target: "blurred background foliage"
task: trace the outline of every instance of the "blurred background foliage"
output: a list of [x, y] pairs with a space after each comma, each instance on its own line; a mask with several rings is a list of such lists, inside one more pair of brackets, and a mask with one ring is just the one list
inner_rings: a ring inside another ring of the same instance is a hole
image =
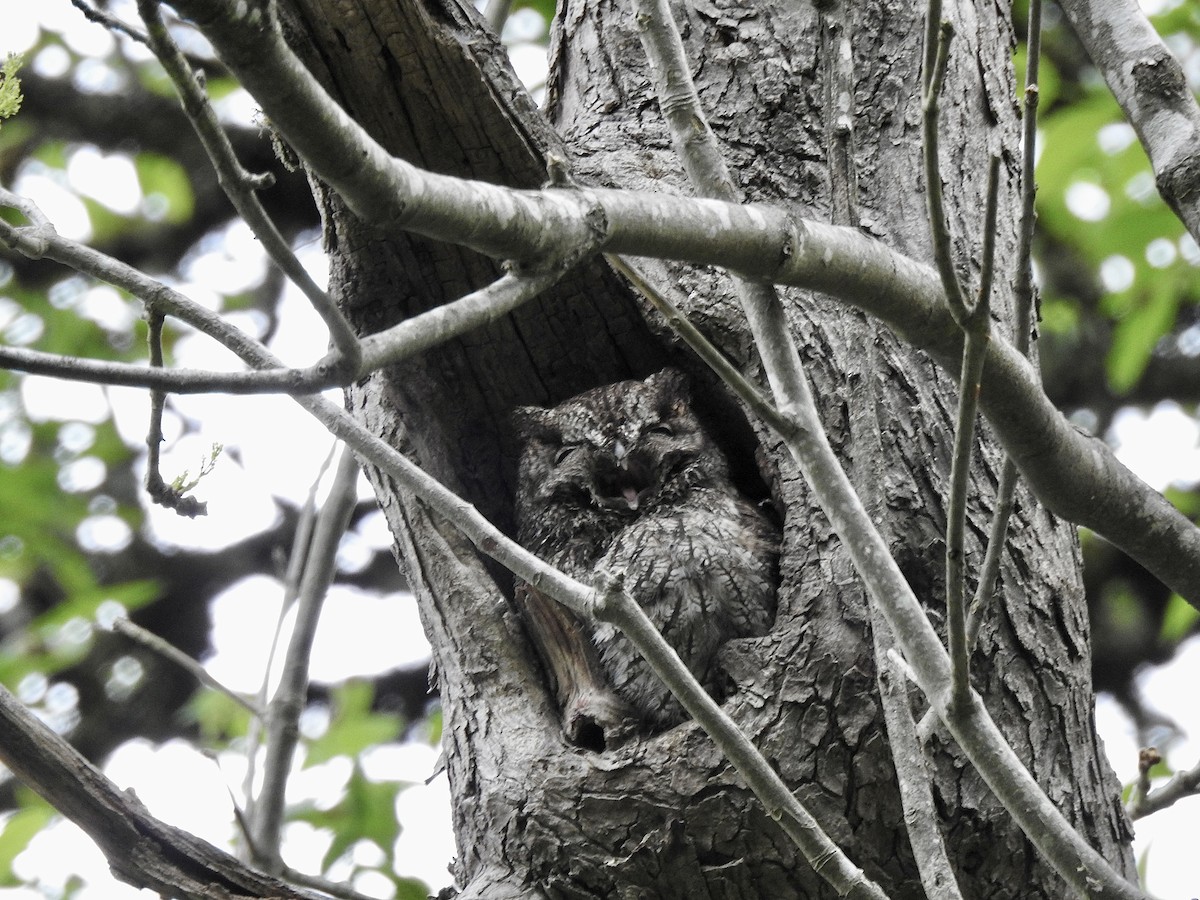
[[[249, 717], [228, 699], [202, 690], [176, 667], [104, 626], [124, 614], [201, 661], [212, 656], [213, 598], [254, 576], [278, 587], [311, 480], [271, 493], [272, 512], [263, 525], [225, 540], [164, 540], [141, 490], [146, 422], [123, 410], [129, 393], [0, 372], [0, 680], [99, 764], [127, 740], [184, 738], [211, 754], [247, 751]], [[1126, 451], [1138, 433], [1167, 434], [1139, 470], [1191, 516], [1200, 508], [1196, 403], [1200, 396], [1200, 251], [1159, 197], [1144, 152], [1056, 7], [1049, 5], [1043, 46], [1036, 269], [1041, 289], [1041, 358], [1047, 392], [1076, 424]], [[199, 296], [268, 342], [287, 329], [281, 280], [239, 238], [231, 211], [158, 66], [140, 47], [103, 29], [64, 2], [43, 5], [40, 28], [24, 41], [23, 109], [0, 127], [0, 184], [38, 196], [59, 230]], [[402, 828], [396, 801], [408, 782], [368, 774], [358, 762], [363, 750], [384, 744], [437, 744], [441, 725], [428, 693], [424, 660], [337, 681], [313, 683], [304, 766], [349, 761], [335, 797], [295, 804], [291, 818], [330, 835], [320, 869], [350, 880], [368, 870], [387, 881], [396, 897], [425, 897], [424, 884], [395, 873], [393, 847]], [[1143, 743], [1169, 743], [1171, 722], [1142, 702], [1136, 674], [1169, 659], [1198, 626], [1195, 612], [1108, 544], [1083, 534], [1097, 686], [1119, 698], [1142, 730]], [[9, 345], [100, 359], [144, 360], [145, 329], [137, 302], [52, 264], [0, 255], [0, 340]], [[177, 36], [200, 68], [245, 167], [274, 173], [278, 183], [261, 197], [281, 231], [300, 248], [314, 249], [319, 225], [305, 179], [279, 165], [248, 100], [195, 35], [182, 28]], [[42, 802], [8, 780], [0, 783], [0, 887], [17, 883], [12, 861], [53, 816]], [[504, 33], [517, 68], [535, 92], [544, 78], [547, 1], [513, 3]], [[1183, 64], [1194, 90], [1200, 83], [1200, 4], [1167, 2], [1153, 20]], [[376, 540], [340, 570], [338, 583], [381, 596], [404, 596], [386, 541]], [[173, 405], [167, 444], [182, 445], [205, 426], [180, 403]], [[227, 450], [217, 468], [238, 466], [245, 452], [235, 422], [218, 435]], [[137, 21], [131, 1], [101, 6], [127, 22]], [[353, 522], [365, 532], [373, 507], [365, 495]], [[167, 352], [181, 350], [190, 336], [181, 328], [169, 333]], [[51, 893], [69, 897], [82, 887], [71, 881]], [[1015, 15], [1022, 37], [1026, 10], [1019, 1]], [[365, 840], [379, 850], [375, 855], [355, 851]], [[1016, 51], [1017, 72], [1024, 70], [1024, 43]]]

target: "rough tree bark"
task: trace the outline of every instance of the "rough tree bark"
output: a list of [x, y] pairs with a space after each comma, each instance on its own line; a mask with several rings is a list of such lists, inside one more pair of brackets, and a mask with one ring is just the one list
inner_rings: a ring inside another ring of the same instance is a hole
[[[740, 643], [727, 660], [738, 690], [727, 705], [832, 836], [892, 897], [921, 897], [878, 702], [867, 600], [845, 554], [778, 441], [746, 420], [604, 266], [593, 260], [520, 313], [354, 386], [347, 398], [353, 413], [510, 531], [514, 450], [507, 415], [516, 404], [556, 402], [580, 389], [674, 364], [690, 369], [749, 485], [760, 479], [786, 521], [778, 620], [768, 637]], [[701, 732], [690, 724], [620, 750], [594, 753], [567, 745], [538, 662], [511, 607], [512, 577], [488, 565], [450, 528], [377, 472], [373, 478], [434, 648], [459, 849], [453, 875], [467, 897], [822, 897], [831, 895]], [[563, 156], [584, 183], [686, 191], [657, 107], [627, 4], [605, 0], [568, 0], [559, 8], [549, 123], [520, 90], [493, 36], [454, 0], [288, 0], [291, 40], [345, 108], [393, 153], [437, 171], [532, 188], [544, 180], [544, 154]], [[702, 98], [746, 198], [788, 202], [808, 216], [858, 226], [918, 259], [931, 259], [920, 171], [920, 9], [896, 0], [837, 6], [696, 1], [675, 5]], [[1088, 636], [1075, 534], [1021, 490], [992, 612], [982, 632], [973, 681], [1011, 743], [1053, 800], [1100, 851], [1132, 878], [1129, 829], [1093, 728]], [[940, 624], [945, 494], [955, 394], [953, 379], [864, 316], [823, 298], [790, 292], [787, 308], [832, 441], [914, 588]], [[957, 30], [943, 103], [943, 177], [962, 273], [971, 285], [978, 274], [986, 151], [1000, 149], [1007, 175], [996, 246], [999, 273], [1015, 267], [1018, 143], [1009, 22], [995, 4], [946, 4]], [[493, 280], [497, 265], [461, 248], [366, 229], [318, 184], [336, 295], [362, 332], [372, 332]], [[1063, 897], [1066, 890], [948, 740], [934, 737], [935, 788], [948, 847], [967, 897]], [[656, 282], [749, 374], [760, 371], [740, 313], [722, 275], [655, 265]], [[969, 512], [969, 563], [980, 563], [999, 462], [985, 431]], [[1000, 277], [994, 305], [1002, 330], [1012, 318], [1008, 279]], [[853, 96], [853, 136], [837, 129], [838, 95]], [[839, 65], [835, 42], [844, 33], [853, 48], [853, 70]]]

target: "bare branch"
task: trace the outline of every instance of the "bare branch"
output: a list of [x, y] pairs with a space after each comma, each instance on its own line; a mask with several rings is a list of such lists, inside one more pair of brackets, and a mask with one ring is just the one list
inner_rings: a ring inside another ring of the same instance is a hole
[[[428, 213], [421, 229], [457, 242], [467, 238], [484, 248], [506, 246], [510, 256], [555, 247], [560, 259], [596, 238], [596, 223], [608, 223], [601, 248], [720, 265], [748, 274], [823, 292], [881, 318], [903, 339], [929, 352], [938, 363], [956, 373], [961, 365], [963, 338], [950, 314], [939, 281], [929, 269], [853, 229], [799, 219], [778, 208], [670, 196], [573, 188], [526, 192], [428, 174], [389, 157], [384, 167], [403, 176], [392, 197], [411, 200], [405, 214]], [[1200, 603], [1200, 530], [1118, 461], [1103, 444], [1077, 432], [1046, 397], [1031, 366], [1007, 343], [996, 338], [989, 343], [981, 407], [1038, 497], [1056, 514], [1096, 531], [1132, 556], [1195, 606]], [[0, 241], [29, 256], [48, 256], [121, 286], [123, 278], [101, 254], [35, 227], [21, 230], [0, 221]], [[169, 314], [211, 322], [204, 329], [241, 343], [249, 339], [193, 304]], [[169, 304], [175, 300], [139, 272], [129, 279], [131, 293]], [[405, 192], [409, 176], [422, 180], [416, 197]], [[462, 215], [445, 213], [442, 204], [461, 207]]]
[[[1036, 217], [1035, 203], [1036, 195], [1035, 169], [1042, 1], [1030, 0], [1027, 34], [1026, 86], [1023, 125], [1021, 180], [1021, 212], [1014, 289], [1014, 339], [1016, 349], [1028, 358], [1033, 328], [1032, 244]], [[1007, 540], [1008, 525], [1014, 506], [1017, 468], [1011, 456], [1006, 455], [999, 478], [988, 543], [975, 594], [969, 609], [966, 627], [968, 652], [972, 652], [993, 594]]]
[[357, 375], [360, 379], [370, 372], [417, 354], [470, 330], [496, 321], [548, 289], [562, 277], [564, 270], [557, 270], [524, 275], [506, 274], [491, 284], [451, 302], [419, 314], [383, 331], [365, 337], [362, 341], [362, 365]]
[[881, 615], [872, 615], [872, 626], [878, 681], [891, 753], [895, 765], [907, 831], [927, 898], [931, 900], [963, 900], [941, 834], [931, 786], [931, 776], [913, 718], [906, 685], [907, 680], [892, 648], [893, 636]]
[[335, 555], [355, 505], [358, 464], [350, 450], [343, 447], [329, 498], [317, 518], [311, 547], [305, 558], [304, 572], [297, 601], [296, 623], [285, 656], [281, 682], [269, 706], [263, 787], [253, 805], [253, 847], [262, 857], [259, 861], [273, 871], [281, 870], [280, 848], [284, 809], [284, 790], [299, 735], [298, 721], [308, 689], [309, 660], [321, 609], [335, 570]]
[[235, 900], [266, 897], [275, 900], [320, 900], [319, 895], [297, 889], [247, 867], [228, 854], [186, 832], [153, 818], [132, 793], [120, 790], [66, 742], [40, 722], [5, 689], [0, 686], [0, 759], [12, 773], [85, 831], [104, 853], [115, 876], [131, 885], [182, 900], [211, 900], [215, 895]]
[[238, 693], [231, 690], [216, 679], [202, 666], [189, 656], [157, 635], [138, 625], [127, 618], [121, 617], [112, 622], [112, 630], [121, 634], [151, 650], [187, 672], [200, 683], [227, 697], [249, 712], [254, 717], [261, 718], [263, 713], [254, 703]]
[[[735, 203], [740, 198], [698, 99], [678, 30], [666, 0], [632, 0], [643, 47], [649, 62], [661, 109], [669, 127], [675, 150], [694, 188], [702, 195]], [[672, 666], [659, 673], [677, 698], [749, 782], [773, 819], [778, 819], [815, 871], [842, 895], [856, 889], [871, 897], [884, 897], [883, 891], [841, 852], [810, 814], [799, 806], [785, 784], [739, 728], [727, 728], [724, 717], [712, 717], [696, 695], [709, 699], [692, 679], [680, 679], [672, 669], [686, 669], [672, 651]], [[775, 396], [791, 409], [797, 392], [807, 393], [807, 384], [794, 342], [792, 341], [774, 287], [734, 275], [734, 282]], [[635, 602], [624, 603], [627, 594], [621, 590], [605, 593], [605, 602], [597, 606], [597, 618], [612, 620], [641, 649], [643, 641], [664, 641]], [[836, 865], [823, 864], [827, 858]]]
[[952, 242], [944, 208], [940, 170], [938, 128], [939, 118], [939, 98], [948, 60], [949, 45], [953, 35], [953, 28], [949, 20], [939, 22], [941, 5], [940, 0], [931, 0], [927, 14], [926, 47], [926, 66], [923, 75], [924, 80], [922, 153], [931, 241], [937, 268], [951, 313], [958, 324], [965, 329], [968, 310], [962, 286], [955, 271], [952, 253]]
[[[638, 219], [656, 203], [701, 219], [715, 215], [721, 226], [694, 238], [708, 249], [745, 223], [732, 252], [753, 273], [763, 260], [747, 250], [746, 236], [775, 234], [792, 252], [771, 268], [775, 273], [802, 272], [819, 288], [827, 282], [836, 296], [846, 291], [846, 279], [831, 276], [840, 265], [859, 275], [859, 284], [878, 288], [862, 292], [883, 307], [923, 308], [920, 322], [926, 342], [939, 323], [947, 332], [958, 331], [928, 270], [849, 229], [795, 221], [770, 208], [657, 196], [651, 199], [619, 192], [560, 189], [537, 192], [510, 192], [474, 183], [485, 196], [519, 198], [531, 210], [540, 203], [555, 220], [554, 210], [594, 211], [580, 196], [604, 197], [611, 207], [609, 245], [618, 247], [636, 233], [651, 238], [661, 231], [662, 218]], [[948, 703], [949, 663], [944, 649], [841, 469], [821, 428], [802, 372], [796, 383], [782, 383], [789, 417], [798, 402], [805, 421], [818, 423], [789, 444], [875, 601], [880, 603], [930, 704], [945, 721]], [[1085, 880], [1094, 897], [1140, 897], [1070, 827], [1007, 744], [973, 691], [959, 716], [947, 723], [954, 736], [992, 789], [1056, 868], [1075, 884]], [[296, 400], [368, 460], [403, 484], [464, 532], [482, 550], [536, 588], [587, 617], [592, 595], [579, 583], [543, 563], [495, 529], [479, 513], [400, 454], [370, 434], [339, 409], [316, 396]], [[50, 229], [35, 226], [30, 233], [0, 221], [0, 240], [23, 252], [50, 257], [122, 287], [156, 309], [175, 315], [204, 329], [256, 368], [279, 366], [278, 360], [256, 341], [195, 304], [139, 272], [89, 248], [62, 239]], [[1021, 384], [1021, 368], [1014, 372], [1005, 355], [992, 352], [988, 359], [999, 381]], [[961, 361], [961, 334], [933, 334], [933, 352], [953, 346], [952, 358]], [[472, 183], [444, 179], [469, 209], [478, 198], [458, 186]], [[596, 218], [582, 215], [582, 233], [595, 239]], [[1013, 398], [996, 396], [1000, 413]], [[589, 241], [584, 239], [569, 246], [574, 254]], [[1019, 413], [1027, 423], [1032, 409], [1022, 406]], [[1030, 400], [1034, 410], [1042, 394], [1039, 389]], [[472, 221], [473, 233], [480, 234], [481, 221]], [[1188, 522], [1188, 535], [1200, 535]]]
[[1135, 820], [1152, 814], [1168, 807], [1186, 797], [1200, 795], [1200, 763], [1189, 770], [1176, 772], [1166, 784], [1156, 790], [1150, 791], [1149, 770], [1162, 759], [1155, 747], [1142, 749], [1139, 754], [1139, 778], [1126, 809], [1131, 819]]
[[971, 646], [967, 638], [967, 618], [964, 606], [965, 579], [964, 558], [965, 549], [966, 503], [985, 353], [990, 339], [990, 302], [994, 255], [1000, 159], [994, 154], [990, 161], [987, 189], [981, 275], [977, 301], [969, 311], [964, 310], [965, 347], [959, 384], [959, 394], [947, 511], [946, 540], [947, 612], [947, 643], [950, 656], [955, 704], [965, 701], [969, 687], [969, 666]]
[[706, 692], [651, 622], [643, 608], [623, 587], [619, 578], [612, 578], [607, 588], [595, 594], [594, 614], [597, 619], [615, 624], [649, 661], [656, 672], [688, 712], [720, 748], [764, 805], [769, 816], [776, 820], [801, 851], [817, 873], [826, 879], [841, 895], [887, 900], [882, 890], [851, 862], [824, 832], [746, 735]]
[[391, 365], [470, 330], [495, 321], [551, 287], [564, 273], [560, 271], [527, 275], [505, 275], [492, 284], [362, 339], [362, 360], [357, 372], [339, 375], [334, 371], [336, 359], [328, 357], [308, 368], [275, 368], [246, 372], [222, 372], [188, 369], [169, 369], [133, 364], [82, 359], [22, 348], [0, 347], [0, 367], [70, 380], [148, 388], [169, 393], [284, 394], [311, 394], [349, 383], [387, 365]]
[[84, 0], [71, 0], [73, 6], [81, 12], [91, 22], [101, 25], [110, 30], [124, 35], [137, 43], [148, 45], [149, 41], [146, 35], [114, 16], [93, 7]]
[[1034, 287], [1032, 279], [1032, 247], [1036, 217], [1035, 203], [1037, 186], [1035, 177], [1040, 57], [1042, 0], [1030, 0], [1027, 33], [1027, 52], [1022, 130], [1021, 191], [1021, 212], [1014, 289], [1015, 314], [1014, 329], [1015, 347], [1028, 357], [1033, 326], [1032, 317]]
[[348, 885], [304, 873], [285, 865], [282, 870], [281, 875], [288, 883], [315, 889], [341, 900], [378, 900], [375, 897], [358, 892]]
[[[476, 510], [395, 449], [369, 432], [338, 406], [318, 395], [293, 398], [336, 436], [347, 442], [359, 456], [388, 474], [462, 532], [474, 545], [525, 581], [588, 619], [596, 602], [595, 592], [547, 564], [498, 530]], [[977, 695], [972, 691], [966, 711], [948, 727], [969, 758], [976, 760], [985, 780], [1051, 860], [1075, 859], [1076, 869], [1070, 870], [1076, 882], [1087, 873], [1091, 895], [1096, 898], [1144, 898], [1141, 893], [1115, 875], [1096, 851], [1078, 838], [1005, 742]], [[937, 686], [948, 684], [949, 663], [945, 652], [887, 550], [858, 538], [858, 532], [872, 533], [869, 519], [846, 482], [841, 495], [830, 508], [832, 523], [848, 547], [867, 585], [886, 585], [891, 595], [876, 602], [898, 601], [885, 607], [917, 680], [939, 714], [944, 716], [949, 696]], [[815, 455], [813, 485], [836, 484], [841, 473], [826, 442], [824, 454]], [[261, 367], [279, 365], [275, 357], [257, 342], [243, 340], [236, 351], [250, 364]], [[648, 639], [637, 647], [661, 676], [666, 664], [657, 654], [661, 647]], [[712, 707], [706, 715], [727, 715], [708, 697]], [[803, 442], [822, 440], [823, 435], [801, 435]], [[622, 606], [638, 607], [631, 597]]]
[[[300, 512], [285, 570], [279, 573], [283, 586], [283, 596], [265, 663], [261, 682], [257, 694], [258, 703], [263, 709], [269, 706], [272, 673], [289, 613], [299, 595], [308, 557], [313, 545], [313, 534], [319, 514], [316, 503], [318, 489], [340, 445], [335, 440], [311, 484], [304, 504]], [[259, 753], [249, 753], [242, 791], [246, 797], [254, 797], [257, 778]], [[246, 742], [252, 747], [260, 747], [265, 729], [266, 717], [251, 720]], [[251, 823], [239, 818], [250, 852], [259, 858]]]
[[512, 0], [488, 0], [483, 14], [489, 25], [498, 36], [502, 31], [511, 9]]
[[1063, 0], [1059, 3], [1137, 134], [1150, 159], [1159, 192], [1196, 241], [1200, 244], [1200, 189], [1200, 107], [1188, 86], [1182, 67], [1150, 23], [1137, 0]]
[[299, 261], [259, 202], [255, 191], [274, 182], [270, 176], [254, 176], [242, 167], [203, 90], [197, 73], [193, 72], [172, 38], [161, 17], [158, 0], [139, 0], [138, 9], [148, 29], [148, 43], [179, 92], [183, 111], [193, 126], [216, 170], [219, 182], [236, 210], [258, 238], [273, 261], [305, 295], [328, 327], [335, 350], [335, 357], [327, 361], [332, 371], [349, 374], [355, 372], [359, 366], [360, 350], [356, 334], [328, 294], [318, 286]]
[[218, 393], [242, 395], [280, 393], [315, 393], [338, 385], [322, 366], [303, 369], [283, 368], [253, 372], [224, 372], [179, 368], [175, 369], [151, 368], [142, 365], [77, 358], [22, 348], [0, 347], [0, 367], [7, 369], [75, 381], [146, 388], [177, 394]]
[[[146, 491], [153, 502], [189, 518], [206, 515], [208, 505], [194, 497], [186, 496], [184, 490], [165, 482], [160, 473], [160, 447], [164, 440], [162, 429], [162, 420], [166, 399], [165, 393], [159, 390], [151, 390], [150, 421], [146, 442], [148, 449], [145, 482]], [[152, 308], [147, 310], [149, 355], [151, 368], [159, 369], [163, 368], [162, 339], [163, 315]]]

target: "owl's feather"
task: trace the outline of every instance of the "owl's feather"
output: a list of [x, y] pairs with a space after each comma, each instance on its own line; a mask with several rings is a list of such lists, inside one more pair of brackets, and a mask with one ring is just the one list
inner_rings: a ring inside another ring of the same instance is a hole
[[[719, 696], [723, 684], [716, 653], [730, 639], [765, 634], [773, 615], [778, 533], [766, 516], [736, 490], [730, 479], [727, 462], [692, 411], [685, 376], [669, 368], [642, 381], [625, 381], [590, 390], [551, 409], [524, 407], [515, 414], [523, 444], [517, 504], [521, 543], [580, 580], [598, 585], [603, 574], [622, 574], [627, 588], [707, 690]], [[589, 635], [599, 669], [617, 695], [643, 723], [660, 728], [683, 722], [687, 715], [636, 650], [613, 626], [600, 624]], [[560, 703], [578, 705], [560, 691]]]

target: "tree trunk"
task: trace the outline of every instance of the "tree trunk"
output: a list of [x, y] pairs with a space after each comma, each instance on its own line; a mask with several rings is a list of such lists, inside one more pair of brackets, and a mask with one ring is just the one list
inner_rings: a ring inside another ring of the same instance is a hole
[[[843, 850], [894, 898], [922, 896], [909, 846], [879, 701], [868, 604], [849, 560], [777, 438], [746, 418], [601, 263], [593, 260], [513, 316], [354, 386], [347, 403], [362, 420], [511, 532], [515, 450], [507, 416], [517, 404], [556, 402], [582, 389], [676, 364], [691, 371], [709, 418], [748, 484], [765, 483], [785, 522], [777, 621], [768, 637], [739, 642], [726, 656], [737, 690], [726, 705]], [[434, 649], [459, 850], [454, 879], [470, 897], [832, 897], [703, 733], [691, 723], [618, 749], [593, 753], [566, 743], [545, 675], [512, 607], [512, 581], [385, 477], [371, 473]], [[453, 0], [339, 3], [328, 0], [290, 0], [292, 41], [342, 104], [392, 152], [437, 171], [531, 188], [544, 178], [543, 154], [561, 155], [581, 182], [688, 192], [665, 131], [626, 3], [569, 0], [559, 9], [551, 84], [551, 127], [526, 98], [485, 28]], [[698, 0], [675, 6], [702, 99], [746, 199], [789, 204], [800, 215], [858, 226], [915, 258], [931, 259], [920, 163], [921, 12], [895, 0], [821, 12], [788, 0], [739, 4]], [[1129, 829], [1093, 727], [1088, 632], [1075, 534], [1020, 489], [999, 585], [975, 655], [974, 684], [1021, 758], [1063, 812], [1108, 859], [1133, 878]], [[944, 506], [956, 391], [953, 379], [863, 315], [822, 297], [787, 292], [787, 312], [832, 441], [910, 582], [940, 627], [944, 602]], [[1004, 154], [994, 307], [1001, 331], [1009, 331], [1017, 211], [1018, 131], [1010, 57], [1011, 29], [994, 4], [946, 4], [956, 28], [943, 104], [943, 180], [962, 278], [973, 288], [978, 278], [987, 150]], [[319, 190], [332, 266], [332, 288], [363, 333], [373, 331], [490, 282], [498, 266], [461, 248], [366, 229], [329, 192]], [[1061, 897], [1068, 894], [944, 733], [933, 739], [934, 788], [948, 849], [966, 897]], [[762, 373], [724, 274], [646, 262], [660, 287], [751, 376]], [[985, 429], [969, 504], [968, 566], [979, 570], [1000, 458]], [[838, 97], [853, 97], [853, 134], [837, 128]], [[852, 70], [836, 50], [843, 34], [853, 49]]]

